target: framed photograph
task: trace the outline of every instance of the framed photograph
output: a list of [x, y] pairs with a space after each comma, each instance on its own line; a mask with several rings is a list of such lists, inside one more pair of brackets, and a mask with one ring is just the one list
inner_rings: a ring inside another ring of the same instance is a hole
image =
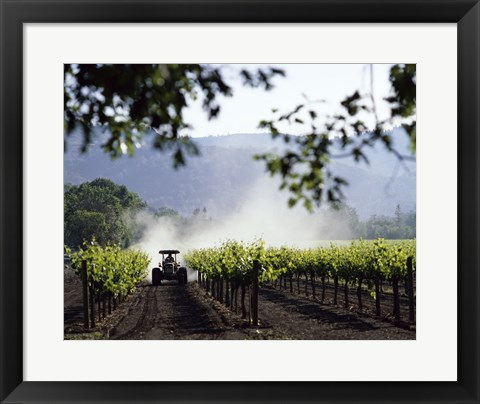
[[477, 1], [276, 1], [67, 1], [1, 1], [1, 245], [1, 357], [0, 399], [1, 403], [70, 402], [380, 402], [405, 403], [422, 402], [479, 403], [479, 275], [478, 271], [480, 6]]

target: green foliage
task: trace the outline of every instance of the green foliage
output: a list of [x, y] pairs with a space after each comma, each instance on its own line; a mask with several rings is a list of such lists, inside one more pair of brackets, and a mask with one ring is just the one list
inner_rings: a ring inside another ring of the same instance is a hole
[[290, 275], [314, 273], [319, 276], [327, 276], [332, 277], [336, 275], [341, 279], [348, 281], [359, 279], [366, 280], [384, 279], [390, 280], [395, 276], [405, 276], [407, 269], [407, 257], [413, 257], [413, 271], [416, 266], [416, 239], [398, 242], [388, 242], [383, 239], [378, 239], [372, 242], [362, 240], [354, 241], [348, 246], [340, 246], [332, 244], [328, 247], [323, 247], [312, 249], [301, 249], [285, 247], [275, 248], [265, 248], [264, 242], [260, 240], [250, 244], [230, 240], [224, 243], [219, 247], [189, 251], [185, 258], [188, 266], [192, 269], [200, 272], [208, 278], [235, 280], [245, 283], [250, 283], [253, 269], [253, 260], [258, 260], [262, 269], [259, 277], [260, 283], [271, 282], [286, 274]]
[[82, 239], [96, 236], [102, 245], [107, 243], [111, 229], [115, 233], [114, 226], [116, 225], [108, 224], [106, 213], [77, 209], [72, 212], [65, 221], [65, 244], [77, 246], [84, 240]]
[[219, 248], [210, 248], [191, 251], [185, 255], [185, 259], [188, 266], [193, 269], [199, 271], [208, 277], [215, 279], [221, 277], [243, 283], [249, 283], [251, 279], [253, 267], [253, 261], [258, 260], [261, 262], [267, 262], [268, 255], [265, 249], [265, 243], [260, 240], [247, 244], [231, 240], [224, 242]]
[[79, 276], [81, 275], [82, 263], [83, 259], [87, 261], [87, 279], [89, 284], [93, 284], [98, 291], [111, 293], [115, 298], [120, 294], [124, 296], [133, 291], [138, 284], [146, 278], [150, 261], [149, 255], [137, 250], [122, 250], [119, 245], [108, 245], [103, 247], [94, 239], [90, 242], [85, 241], [82, 247], [77, 251], [73, 252], [70, 248], [66, 247], [66, 253], [70, 256], [72, 267]]
[[115, 244], [120, 244], [124, 247], [132, 243], [136, 229], [132, 219], [135, 214], [147, 206], [136, 193], [130, 192], [124, 185], [118, 185], [107, 179], [100, 178], [88, 183], [84, 183], [77, 186], [69, 185], [65, 187], [64, 200], [64, 244], [73, 247], [78, 247], [86, 240], [96, 239], [100, 245]]
[[[220, 113], [219, 97], [231, 97], [233, 93], [225, 72], [229, 65], [219, 66], [192, 64], [177, 64], [159, 65], [155, 64], [119, 65], [93, 64], [66, 64], [64, 68], [64, 102], [65, 146], [69, 135], [77, 129], [83, 133], [82, 151], [87, 150], [94, 129], [99, 128], [109, 133], [109, 139], [101, 146], [113, 159], [125, 154], [133, 155], [145, 136], [153, 136], [152, 144], [155, 149], [171, 152], [174, 168], [185, 164], [187, 155], [198, 155], [199, 151], [195, 143], [186, 135], [191, 126], [184, 118], [184, 112], [190, 100], [201, 99], [205, 112], [210, 120]], [[310, 211], [324, 199], [335, 207], [345, 199], [343, 190], [348, 184], [345, 179], [335, 174], [329, 163], [335, 158], [351, 158], [358, 162], [369, 162], [364, 150], [379, 142], [401, 161], [415, 158], [398, 153], [386, 128], [394, 124], [403, 126], [411, 140], [411, 150], [415, 152], [416, 138], [416, 64], [395, 64], [390, 70], [391, 94], [385, 99], [390, 107], [391, 117], [383, 122], [379, 120], [373, 92], [373, 67], [371, 71], [371, 91], [365, 94], [357, 90], [340, 102], [341, 111], [333, 116], [321, 117], [313, 104], [309, 102], [296, 106], [292, 111], [282, 114], [274, 110], [274, 119], [260, 121], [260, 127], [268, 130], [274, 138], [279, 136], [292, 146], [279, 155], [274, 153], [258, 154], [255, 159], [263, 161], [268, 172], [281, 178], [281, 187], [291, 194], [288, 203], [291, 208], [300, 202]], [[246, 86], [272, 89], [272, 77], [285, 74], [282, 70], [268, 67], [257, 71], [239, 70], [237, 75]], [[293, 123], [305, 126], [304, 136], [291, 136], [279, 133], [279, 123]], [[336, 156], [333, 146], [335, 142], [340, 142], [344, 153]], [[369, 117], [374, 119], [374, 128], [368, 132], [367, 123]]]
[[[90, 142], [94, 127], [110, 132], [110, 138], [101, 146], [113, 159], [125, 154], [133, 155], [135, 149], [146, 134], [153, 134], [153, 147], [162, 150], [173, 150], [173, 167], [185, 165], [185, 155], [198, 155], [198, 149], [191, 139], [179, 135], [192, 127], [184, 118], [184, 112], [190, 100], [201, 99], [203, 107], [209, 119], [215, 118], [220, 113], [220, 105], [218, 101], [219, 96], [231, 97], [233, 92], [225, 77], [225, 66], [215, 67], [211, 65], [189, 64], [121, 64], [116, 65], [100, 64], [64, 64], [64, 102], [65, 146], [69, 136], [76, 128], [83, 133], [84, 140], [81, 150], [86, 151]], [[276, 75], [284, 75], [283, 71], [275, 68], [266, 68], [255, 71], [239, 70], [238, 75], [245, 85], [252, 87], [262, 87], [266, 90], [272, 89], [272, 78]]]
[[[410, 138], [412, 152], [415, 152], [416, 136], [416, 65], [396, 64], [390, 70], [391, 95], [385, 99], [390, 104], [391, 120], [379, 121], [373, 91], [373, 69], [371, 69], [371, 90], [369, 94], [362, 94], [357, 90], [341, 102], [341, 112], [333, 116], [328, 116], [322, 125], [312, 103], [299, 104], [290, 112], [282, 114], [276, 113], [274, 119], [261, 121], [259, 127], [269, 130], [273, 138], [280, 137], [291, 146], [280, 155], [272, 153], [259, 154], [254, 157], [264, 162], [268, 172], [281, 178], [281, 189], [287, 189], [291, 195], [288, 203], [291, 208], [301, 201], [307, 210], [312, 211], [314, 202], [319, 206], [324, 199], [334, 206], [338, 206], [345, 198], [343, 191], [348, 182], [334, 173], [329, 164], [333, 158], [352, 158], [357, 162], [369, 162], [364, 150], [380, 142], [401, 161], [414, 158], [400, 154], [395, 148], [390, 136], [386, 129], [391, 127], [393, 122], [402, 125]], [[306, 132], [303, 136], [280, 135], [279, 124], [292, 124], [303, 124]], [[367, 116], [374, 117], [375, 125], [373, 130], [368, 131], [365, 121]], [[343, 152], [339, 156], [334, 150], [339, 143]], [[299, 118], [308, 115], [309, 123]]]
[[372, 239], [382, 237], [389, 239], [407, 239], [415, 237], [416, 231], [416, 213], [412, 212], [405, 214], [397, 211], [395, 217], [391, 217], [380, 215], [373, 215], [363, 223], [359, 232], [359, 235], [367, 239]]
[[180, 216], [179, 212], [171, 208], [167, 207], [161, 207], [154, 212], [154, 216], [158, 218], [159, 217], [178, 217]]

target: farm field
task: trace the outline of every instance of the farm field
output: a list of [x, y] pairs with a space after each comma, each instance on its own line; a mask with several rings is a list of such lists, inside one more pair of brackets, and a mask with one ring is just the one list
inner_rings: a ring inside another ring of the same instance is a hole
[[[368, 291], [365, 291], [364, 313], [358, 314], [354, 304], [349, 308], [332, 305], [333, 295], [333, 287], [327, 285], [325, 304], [308, 297], [269, 287], [262, 287], [259, 292], [259, 327], [249, 326], [248, 319], [241, 319], [241, 308], [232, 311], [212, 298], [194, 281], [182, 287], [172, 282], [156, 286], [144, 283], [111, 315], [90, 332], [95, 338], [136, 340], [141, 339], [171, 340], [176, 339], [211, 340], [280, 339], [318, 340], [335, 339], [388, 340], [415, 339], [415, 327], [403, 327], [395, 326], [388, 315], [378, 319], [373, 315], [375, 303], [368, 300]], [[82, 334], [82, 303], [81, 282], [73, 276], [65, 276], [65, 338], [69, 339]], [[392, 297], [386, 292], [383, 296], [387, 307]], [[401, 299], [401, 310], [407, 310], [405, 300]]]
[[[64, 255], [68, 263], [64, 293], [64, 335], [66, 339], [110, 339], [133, 340], [205, 339], [385, 340], [416, 339], [416, 69], [414, 64], [326, 64], [245, 65], [173, 64], [152, 65], [66, 64], [64, 71], [65, 144], [64, 175]], [[205, 113], [189, 115], [199, 107]], [[246, 96], [244, 90], [259, 90]]]

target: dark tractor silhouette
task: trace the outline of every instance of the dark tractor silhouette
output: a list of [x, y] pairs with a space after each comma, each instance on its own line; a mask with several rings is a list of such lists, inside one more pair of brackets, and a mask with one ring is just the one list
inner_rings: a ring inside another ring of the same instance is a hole
[[177, 260], [177, 254], [181, 253], [177, 250], [160, 250], [158, 254], [162, 254], [162, 259], [158, 267], [152, 268], [152, 284], [156, 286], [161, 284], [163, 280], [177, 280], [179, 285], [183, 285], [187, 283], [187, 271], [185, 267], [181, 267], [179, 262]]

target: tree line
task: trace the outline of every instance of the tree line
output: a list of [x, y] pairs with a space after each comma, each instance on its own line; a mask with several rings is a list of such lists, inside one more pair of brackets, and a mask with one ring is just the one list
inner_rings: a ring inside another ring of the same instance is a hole
[[364, 220], [360, 220], [356, 210], [346, 204], [342, 204], [338, 210], [329, 210], [328, 216], [339, 223], [344, 223], [348, 226], [340, 227], [340, 233], [334, 238], [343, 239], [347, 238], [358, 239], [375, 239], [379, 238], [392, 239], [412, 239], [416, 237], [416, 209], [407, 212], [403, 212], [401, 207], [398, 203], [391, 216], [387, 215], [379, 215], [375, 214]]
[[128, 190], [126, 186], [116, 184], [109, 179], [99, 178], [92, 181], [76, 185], [66, 184], [64, 188], [64, 244], [73, 248], [78, 248], [86, 240], [91, 240], [95, 238], [100, 245], [117, 244], [125, 248], [132, 244], [139, 236], [139, 229], [134, 220], [136, 214], [146, 208], [147, 204], [135, 193]]
[[[119, 185], [108, 179], [100, 178], [78, 185], [66, 184], [64, 190], [64, 244], [72, 248], [79, 248], [85, 240], [89, 241], [95, 238], [99, 245], [104, 246], [111, 244], [117, 244], [125, 248], [139, 241], [145, 229], [145, 224], [136, 220], [136, 215], [141, 212], [148, 212], [153, 220], [159, 220], [166, 217], [180, 231], [194, 230], [197, 225], [215, 225], [215, 220], [210, 217], [205, 207], [195, 208], [190, 216], [184, 216], [174, 209], [169, 207], [162, 207], [158, 209], [152, 209], [147, 204], [137, 193], [130, 191], [125, 185]], [[322, 218], [338, 225], [330, 235], [330, 239], [348, 239], [355, 238], [374, 239], [379, 237], [389, 239], [407, 239], [414, 238], [416, 234], [416, 214], [414, 210], [404, 213], [398, 204], [392, 216], [374, 215], [365, 220], [360, 220], [355, 209], [344, 204], [337, 208], [329, 208], [323, 211], [318, 217], [319, 225]]]

